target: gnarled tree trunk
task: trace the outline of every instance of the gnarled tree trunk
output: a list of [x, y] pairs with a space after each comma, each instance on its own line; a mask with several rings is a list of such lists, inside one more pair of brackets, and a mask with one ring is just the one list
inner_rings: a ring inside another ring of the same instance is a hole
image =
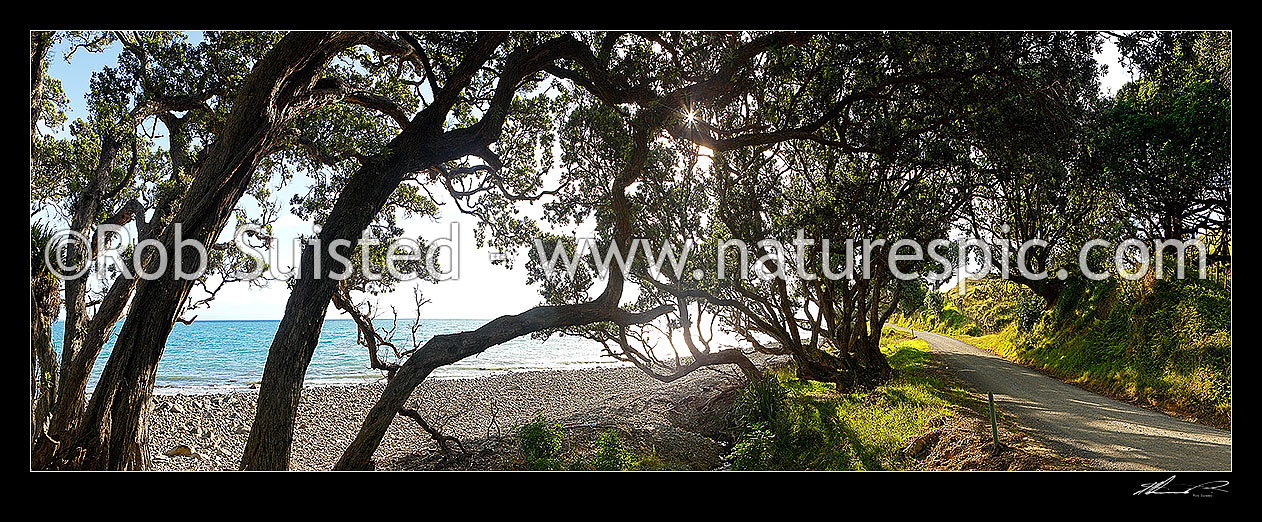
[[[324, 67], [350, 40], [342, 33], [299, 32], [287, 35], [258, 62], [238, 92], [220, 138], [206, 147], [182, 206], [159, 237], [169, 259], [175, 260], [177, 224], [183, 241], [211, 242], [222, 229], [236, 204], [245, 191], [258, 162], [305, 102], [301, 97], [313, 87]], [[147, 419], [157, 365], [174, 322], [178, 319], [194, 281], [177, 279], [171, 269], [161, 278], [137, 283], [132, 309], [123, 326], [72, 444], [63, 445], [51, 467], [75, 469], [145, 469], [150, 465], [147, 447]], [[198, 272], [200, 259], [190, 252], [183, 253], [185, 273]]]
[[358, 470], [371, 468], [371, 458], [399, 410], [404, 407], [412, 391], [424, 381], [434, 369], [451, 364], [509, 340], [543, 330], [607, 321], [625, 325], [649, 321], [669, 311], [671, 307], [667, 306], [640, 313], [628, 313], [617, 308], [617, 295], [621, 294], [620, 283], [607, 288], [602, 296], [590, 302], [576, 305], [541, 306], [517, 315], [500, 317], [473, 331], [435, 336], [409, 357], [386, 386], [378, 400], [368, 413], [361, 428], [334, 468], [338, 470]]
[[244, 470], [288, 470], [294, 425], [306, 371], [318, 342], [325, 313], [336, 289], [336, 282], [328, 275], [342, 269], [330, 256], [327, 246], [339, 239], [354, 243], [409, 173], [425, 170], [437, 165], [484, 151], [499, 135], [509, 103], [521, 79], [543, 67], [567, 40], [559, 39], [529, 50], [520, 50], [509, 57], [500, 76], [493, 105], [500, 108], [488, 112], [481, 122], [467, 128], [443, 132], [443, 123], [458, 96], [506, 37], [501, 34], [487, 34], [478, 39], [441, 88], [435, 94], [433, 103], [417, 114], [391, 143], [388, 157], [381, 161], [364, 164], [343, 190], [320, 234], [320, 252], [305, 248], [301, 261], [301, 274], [313, 274], [315, 256], [320, 256], [321, 274], [297, 280], [287, 302], [285, 315], [271, 346], [260, 389], [258, 407], [240, 467]]
[[37, 274], [31, 280], [31, 333], [33, 370], [37, 372], [32, 383], [32, 397], [36, 399], [33, 410], [33, 436], [37, 439], [47, 434], [53, 403], [58, 391], [58, 377], [56, 354], [53, 349], [51, 326], [60, 306], [56, 281], [49, 273]]
[[[324, 247], [339, 239], [351, 241], [359, 237], [402, 180], [402, 176], [372, 170], [369, 166], [351, 180], [322, 230], [319, 251], [309, 246], [303, 250], [300, 265], [303, 278], [297, 280], [287, 302], [285, 313], [270, 347], [259, 392], [258, 405], [241, 464], [243, 470], [282, 470], [288, 468], [294, 421], [299, 405], [305, 374], [318, 344], [326, 311], [338, 283], [329, 275], [342, 270]], [[316, 255], [321, 256], [321, 273], [311, 278]]]

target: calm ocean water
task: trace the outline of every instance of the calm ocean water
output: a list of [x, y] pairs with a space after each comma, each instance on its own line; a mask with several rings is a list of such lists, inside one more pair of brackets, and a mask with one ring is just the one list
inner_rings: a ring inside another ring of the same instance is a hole
[[[157, 371], [156, 385], [163, 390], [247, 387], [261, 378], [270, 344], [280, 321], [199, 321], [188, 325], [177, 323], [173, 329]], [[505, 372], [621, 365], [617, 361], [601, 356], [601, 345], [586, 339], [555, 335], [545, 341], [522, 337], [492, 348], [479, 355], [436, 370], [432, 378], [466, 378]], [[369, 369], [366, 349], [356, 343], [357, 333], [354, 322], [348, 319], [330, 319], [323, 324], [319, 345], [306, 375], [307, 384], [356, 383], [382, 379], [382, 373]], [[423, 342], [434, 335], [471, 330], [485, 324], [487, 320], [423, 319], [416, 336]], [[111, 352], [115, 340], [111, 337], [94, 366], [89, 388], [93, 388]], [[411, 346], [410, 321], [401, 319], [393, 340], [402, 348]], [[59, 321], [53, 324], [53, 340], [59, 349], [65, 322]], [[381, 356], [391, 361], [393, 354], [388, 347], [381, 349]], [[378, 321], [380, 326], [389, 327], [388, 321]]]

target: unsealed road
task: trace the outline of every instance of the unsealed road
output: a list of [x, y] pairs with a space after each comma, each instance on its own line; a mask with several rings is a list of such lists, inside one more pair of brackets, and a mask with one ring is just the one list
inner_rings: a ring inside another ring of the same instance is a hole
[[1096, 461], [1103, 469], [1188, 471], [1197, 470], [1231, 470], [1231, 433], [1185, 421], [1154, 411], [1106, 398], [1023, 367], [993, 353], [943, 335], [911, 330], [918, 337], [928, 342], [933, 353], [954, 372], [979, 391], [995, 393], [996, 409], [1012, 416], [1020, 425], [1067, 453]]

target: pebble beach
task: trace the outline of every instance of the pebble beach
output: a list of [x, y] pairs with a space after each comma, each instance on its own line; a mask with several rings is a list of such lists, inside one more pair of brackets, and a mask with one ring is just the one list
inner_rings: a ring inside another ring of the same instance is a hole
[[[710, 403], [715, 395], [730, 394], [742, 381], [733, 367], [703, 369], [671, 383], [663, 383], [634, 368], [599, 368], [519, 372], [465, 379], [428, 380], [415, 390], [408, 405], [418, 410], [430, 425], [469, 444], [495, 449], [496, 440], [502, 446], [519, 426], [538, 418], [568, 427], [597, 426], [626, 426], [638, 430], [655, 430], [653, 439], [663, 441], [662, 451], [685, 454], [718, 452], [713, 440], [679, 429], [679, 410], [690, 403]], [[237, 470], [252, 422], [257, 398], [257, 390], [235, 390], [218, 393], [172, 393], [154, 396], [149, 436], [154, 470]], [[311, 386], [304, 389], [296, 426], [291, 457], [291, 470], [329, 470], [356, 434], [364, 416], [383, 390], [385, 381], [366, 384]], [[397, 416], [374, 457], [375, 469], [424, 469], [439, 454], [437, 444], [410, 419]]]

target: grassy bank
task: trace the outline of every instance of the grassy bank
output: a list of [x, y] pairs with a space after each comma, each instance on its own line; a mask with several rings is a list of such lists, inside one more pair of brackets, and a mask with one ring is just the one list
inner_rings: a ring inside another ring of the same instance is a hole
[[976, 403], [964, 388], [935, 369], [926, 342], [892, 329], [887, 329], [880, 345], [898, 374], [893, 380], [867, 393], [839, 394], [832, 385], [796, 379], [790, 369], [771, 372], [764, 381], [752, 384], [738, 403], [737, 418], [740, 434], [730, 457], [733, 469], [885, 470], [906, 468], [911, 462], [903, 450], [908, 439], [931, 428], [964, 407], [975, 407]]
[[[908, 441], [938, 426], [963, 409], [979, 409], [981, 405], [959, 382], [950, 378], [934, 364], [926, 342], [900, 331], [887, 327], [880, 346], [897, 372], [897, 377], [867, 393], [839, 394], [832, 384], [797, 379], [790, 367], [768, 371], [763, 381], [751, 383], [735, 402], [733, 416], [736, 426], [736, 439], [728, 459], [733, 470], [880, 470], [906, 469], [913, 461], [905, 452]], [[684, 464], [668, 462], [649, 451], [635, 451], [618, 431], [608, 430], [584, 444], [563, 444], [564, 429], [538, 418], [515, 433], [521, 456], [509, 467], [524, 470], [659, 470], [688, 469]]]
[[964, 296], [949, 296], [938, 311], [927, 309], [906, 315], [896, 315], [890, 322], [907, 327], [949, 335], [1080, 386], [1125, 401], [1148, 406], [1209, 425], [1230, 429], [1231, 395], [1231, 308], [1230, 293], [1214, 282], [1194, 280], [1153, 280], [1127, 281], [1113, 278], [1099, 282], [1071, 282], [1053, 308], [1045, 310], [1040, 300], [1019, 284], [995, 280], [976, 281]]

